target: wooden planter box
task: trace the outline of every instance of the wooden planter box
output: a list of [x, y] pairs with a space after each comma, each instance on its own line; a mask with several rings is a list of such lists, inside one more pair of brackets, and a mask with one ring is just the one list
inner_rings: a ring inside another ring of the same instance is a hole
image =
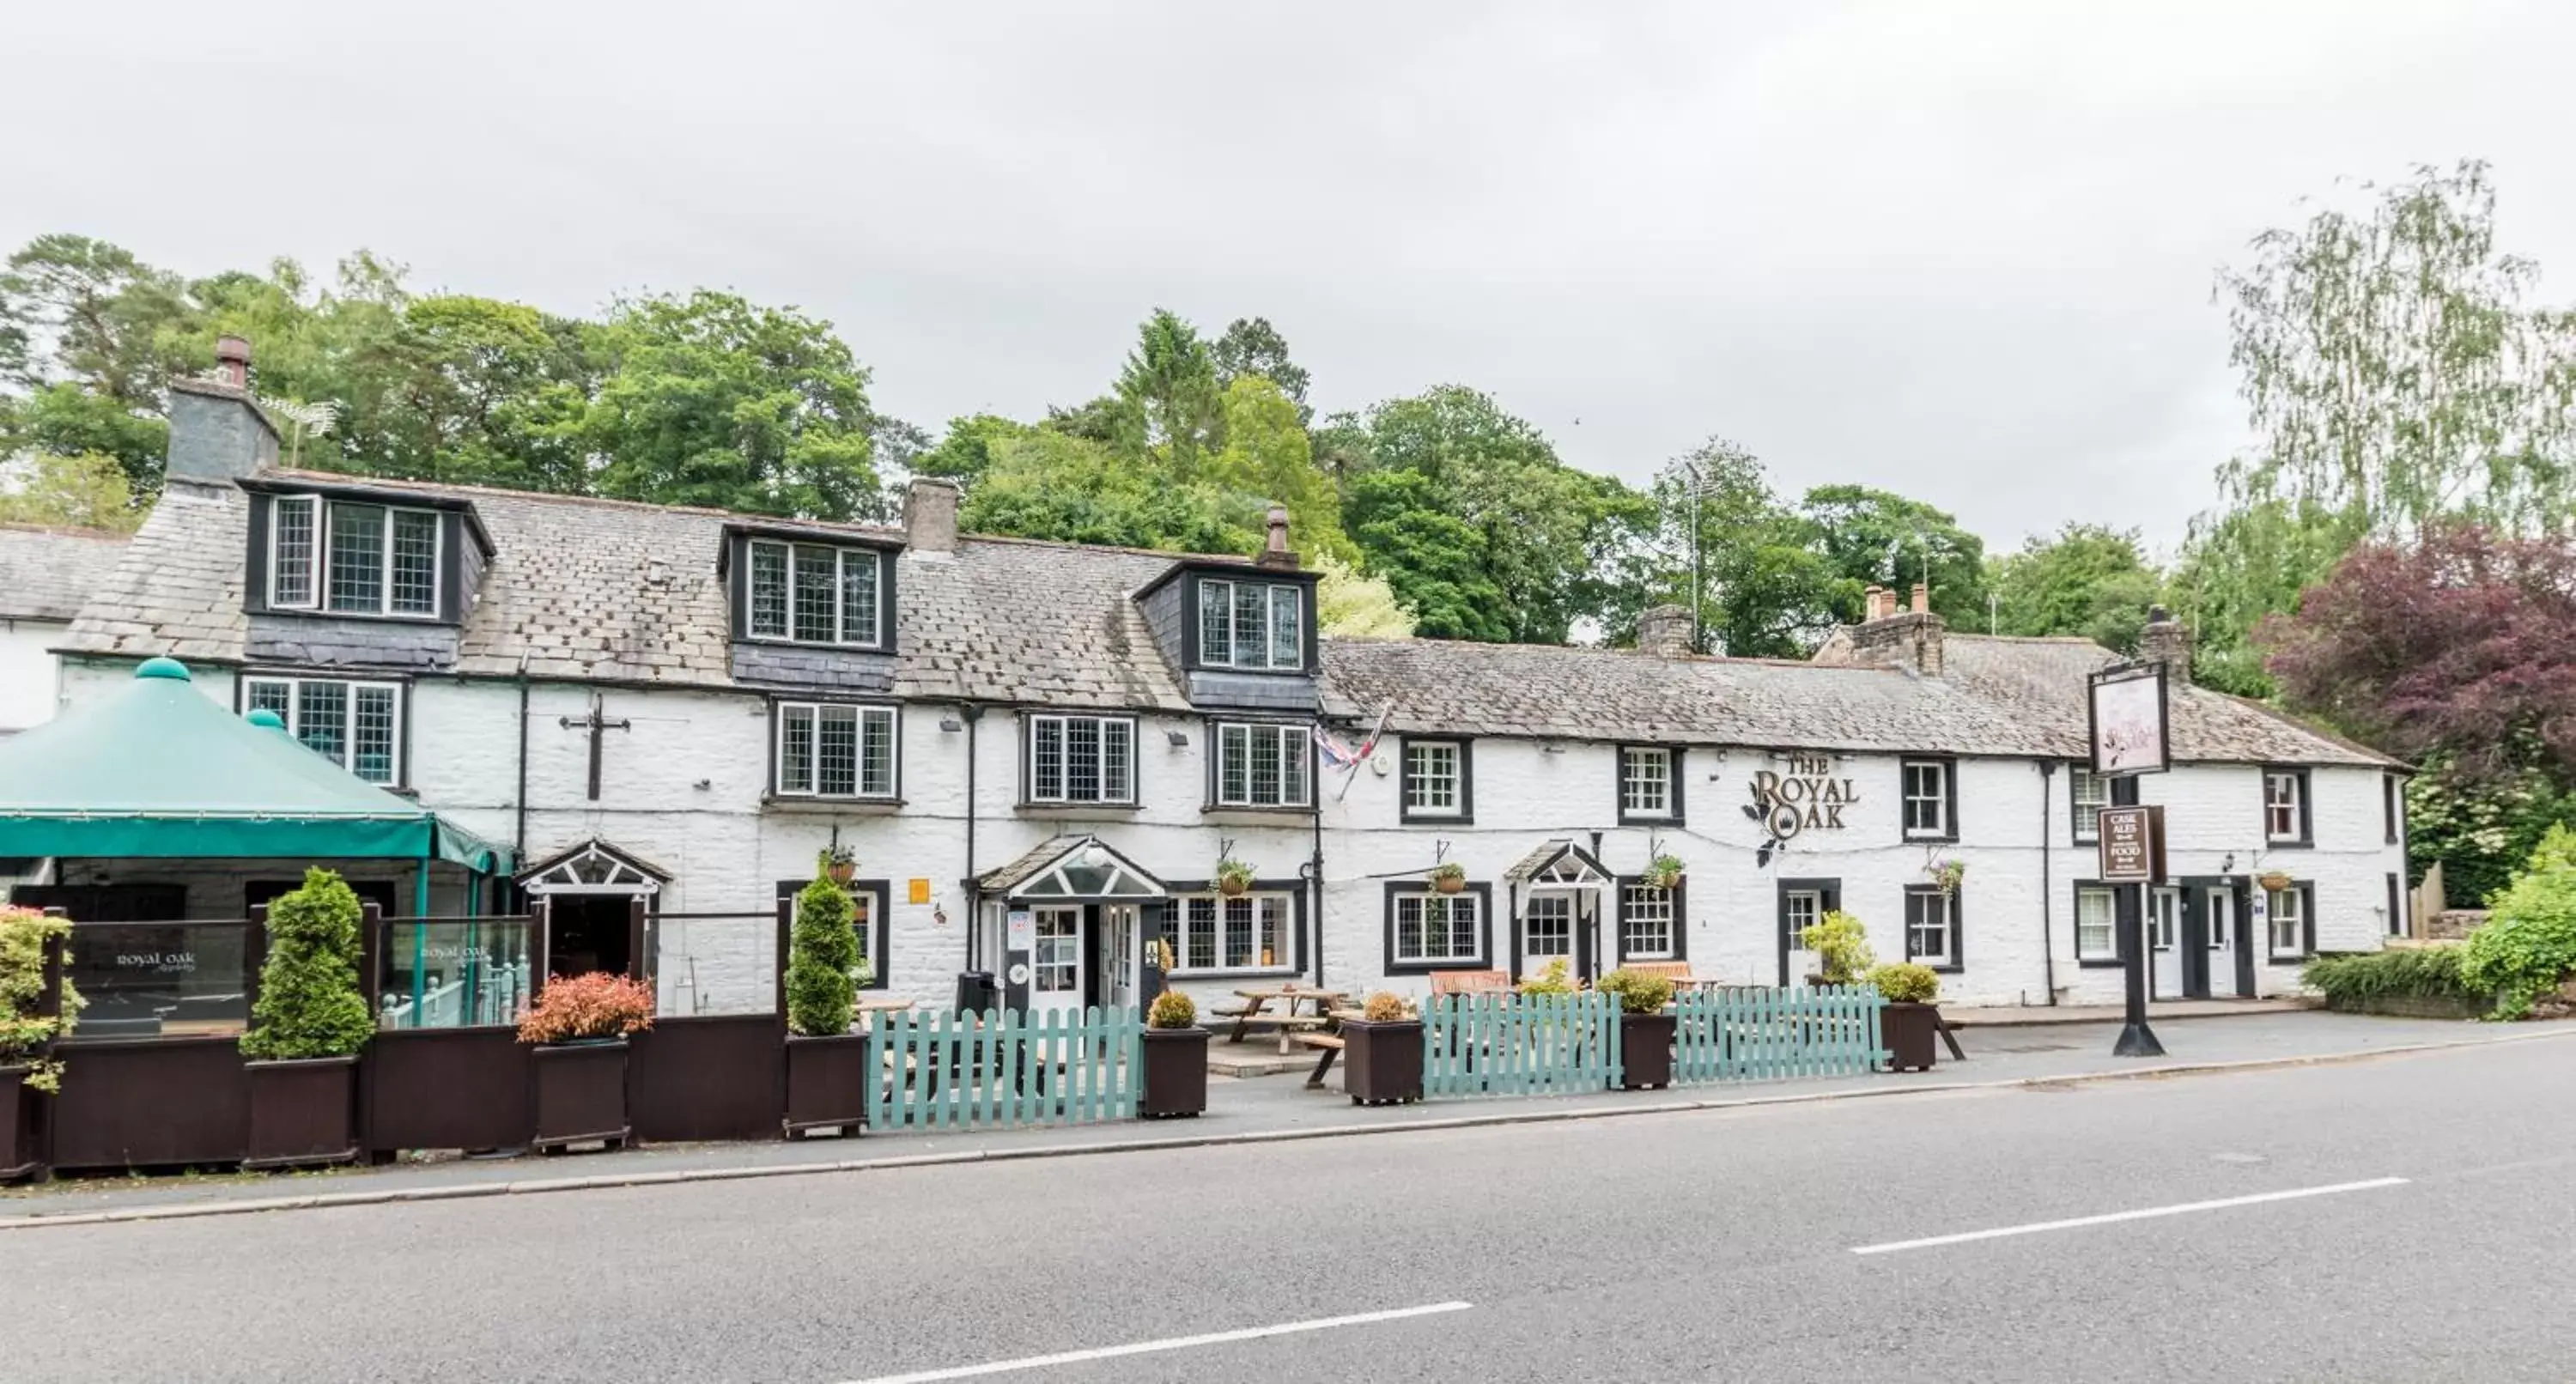
[[831, 1035], [789, 1035], [786, 1040], [786, 1107], [783, 1128], [791, 1138], [819, 1129], [833, 1128], [846, 1135], [857, 1135], [861, 1130], [868, 1102], [871, 1073], [869, 1035], [865, 1031]]
[[1622, 1014], [1620, 1019], [1622, 1052], [1622, 1089], [1661, 1089], [1672, 1084], [1673, 1049], [1678, 1019], [1671, 1011], [1651, 1014]]
[[355, 1160], [359, 1152], [356, 1125], [356, 1055], [299, 1060], [251, 1061], [245, 1064], [249, 1126], [247, 1153], [240, 1166], [248, 1170], [326, 1165]]
[[628, 1042], [621, 1038], [562, 1044], [539, 1044], [533, 1050], [535, 1108], [533, 1145], [540, 1153], [556, 1153], [578, 1143], [601, 1142], [610, 1147], [624, 1147], [630, 1135], [627, 1107]]
[[1889, 1068], [1895, 1071], [1929, 1071], [1934, 1064], [1941, 1023], [1937, 1005], [1922, 1003], [1887, 1003], [1881, 1013], [1882, 1041], [1890, 1053]]
[[1378, 1022], [1350, 1019], [1342, 1024], [1344, 1088], [1353, 1103], [1370, 1105], [1419, 1102], [1423, 1097], [1424, 1038], [1421, 1020]]
[[1179, 1029], [1146, 1029], [1142, 1034], [1142, 1082], [1138, 1114], [1146, 1118], [1195, 1117], [1206, 1109], [1208, 1030], [1196, 1026]]
[[29, 1066], [0, 1066], [0, 1182], [28, 1179], [42, 1181], [50, 1174], [44, 1162], [43, 1120], [46, 1113], [44, 1093], [24, 1085]]

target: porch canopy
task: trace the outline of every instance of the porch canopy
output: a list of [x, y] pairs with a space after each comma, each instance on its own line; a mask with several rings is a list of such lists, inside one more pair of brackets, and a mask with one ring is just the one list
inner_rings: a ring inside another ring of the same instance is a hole
[[290, 737], [271, 713], [235, 716], [193, 688], [188, 669], [173, 659], [155, 658], [142, 663], [127, 689], [0, 742], [0, 856], [65, 857], [338, 858], [444, 860], [485, 875], [507, 871], [511, 854], [350, 773]]

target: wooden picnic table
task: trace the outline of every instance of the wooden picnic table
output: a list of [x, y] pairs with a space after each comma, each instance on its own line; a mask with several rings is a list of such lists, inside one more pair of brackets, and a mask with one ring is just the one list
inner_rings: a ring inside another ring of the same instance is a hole
[[854, 1014], [863, 1017], [871, 1013], [908, 1011], [916, 1007], [916, 1002], [910, 999], [882, 994], [871, 994], [863, 992], [854, 1001]]
[[[1302, 1030], [1325, 1028], [1334, 1021], [1328, 1012], [1348, 997], [1348, 991], [1293, 985], [1236, 989], [1233, 993], [1245, 1002], [1239, 1009], [1213, 1011], [1220, 1016], [1234, 1019], [1227, 1041], [1241, 1044], [1253, 1023], [1278, 1028], [1280, 1052], [1284, 1056], [1291, 1050], [1291, 1035]], [[1274, 1000], [1283, 1006], [1275, 1014], [1267, 1009]], [[1300, 1006], [1312, 1003], [1312, 1013], [1299, 1013]]]

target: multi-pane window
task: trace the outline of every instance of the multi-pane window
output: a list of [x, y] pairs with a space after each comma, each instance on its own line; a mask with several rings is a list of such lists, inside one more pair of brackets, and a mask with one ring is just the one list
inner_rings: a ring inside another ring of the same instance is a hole
[[1303, 671], [1305, 664], [1302, 623], [1304, 587], [1294, 584], [1203, 579], [1199, 584], [1199, 658], [1202, 665], [1250, 670]]
[[1903, 831], [1907, 837], [1947, 837], [1951, 835], [1949, 784], [1950, 765], [1946, 761], [1910, 760], [1901, 764]]
[[401, 690], [399, 684], [253, 675], [244, 678], [244, 711], [268, 710], [282, 717], [290, 733], [310, 748], [367, 782], [390, 785], [401, 783]]
[[1032, 984], [1036, 991], [1055, 994], [1075, 993], [1080, 988], [1081, 956], [1081, 910], [1076, 908], [1045, 907], [1035, 910]]
[[1404, 748], [1404, 815], [1410, 817], [1452, 817], [1463, 813], [1463, 748], [1458, 742], [1430, 742], [1406, 741]]
[[895, 709], [888, 707], [822, 703], [780, 703], [777, 708], [778, 746], [777, 790], [781, 795], [891, 798], [895, 793]]
[[2264, 775], [2266, 836], [2270, 842], [2300, 842], [2307, 838], [2306, 798], [2304, 776], [2295, 770], [2267, 770]]
[[2073, 825], [2074, 839], [2079, 842], [2097, 841], [2099, 833], [2099, 815], [2102, 808], [2110, 804], [2110, 780], [2085, 767], [2077, 766], [2072, 769], [2070, 788], [2074, 812]]
[[749, 631], [752, 638], [871, 647], [881, 644], [880, 597], [882, 556], [872, 549], [754, 539], [748, 545]]
[[1220, 806], [1301, 807], [1309, 804], [1309, 730], [1299, 725], [1224, 723], [1217, 725], [1216, 803]]
[[1531, 895], [1526, 904], [1523, 925], [1523, 954], [1534, 966], [1556, 958], [1564, 958], [1571, 962], [1574, 956], [1574, 899], [1565, 892], [1542, 892]]
[[1479, 922], [1480, 895], [1462, 892], [1457, 894], [1403, 893], [1394, 897], [1394, 938], [1390, 963], [1415, 965], [1472, 963], [1483, 960], [1482, 934]]
[[1668, 818], [1674, 816], [1674, 792], [1673, 751], [1659, 748], [1624, 748], [1619, 751], [1621, 813], [1626, 818]]
[[322, 499], [316, 496], [279, 496], [271, 503], [268, 563], [268, 605], [276, 609], [323, 609], [333, 613], [433, 617], [438, 613], [441, 519], [435, 511]]
[[2274, 960], [2299, 958], [2305, 955], [2305, 891], [2297, 887], [2267, 891], [2269, 952]]
[[1622, 960], [1671, 960], [1677, 955], [1678, 917], [1674, 890], [1639, 884], [1624, 885], [1620, 892], [1620, 947]]
[[1806, 929], [1821, 920], [1823, 909], [1822, 892], [1809, 890], [1797, 890], [1786, 893], [1783, 904], [1791, 947], [1804, 948], [1803, 937]]
[[1236, 897], [1207, 894], [1178, 896], [1173, 901], [1177, 938], [1175, 962], [1180, 971], [1240, 970], [1293, 967], [1291, 949], [1293, 898], [1285, 893], [1252, 893]]
[[1134, 745], [1136, 722], [1127, 718], [1047, 715], [1030, 717], [1029, 801], [1047, 803], [1128, 803], [1134, 801]]
[[1930, 888], [1909, 888], [1905, 895], [1907, 960], [1937, 968], [1956, 965], [1958, 953], [1957, 916], [1957, 895]]
[[2110, 961], [2119, 959], [2115, 921], [2115, 894], [2111, 888], [2098, 886], [2082, 886], [2077, 889], [2075, 931], [2076, 951], [2079, 961]]

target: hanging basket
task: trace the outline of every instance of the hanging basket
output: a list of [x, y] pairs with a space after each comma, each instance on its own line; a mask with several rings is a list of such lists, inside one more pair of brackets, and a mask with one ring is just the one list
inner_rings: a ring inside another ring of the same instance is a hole
[[1229, 898], [1241, 897], [1249, 891], [1250, 883], [1248, 879], [1237, 875], [1221, 876], [1217, 882], [1218, 891], [1222, 895]]
[[1433, 876], [1432, 883], [1435, 891], [1442, 894], [1456, 894], [1463, 891], [1466, 881], [1462, 876], [1443, 876]]
[[828, 864], [826, 872], [829, 878], [837, 885], [847, 886], [855, 876], [856, 863], [853, 859], [847, 861], [835, 861]]
[[2267, 871], [2257, 876], [2257, 882], [2268, 891], [2278, 892], [2288, 890], [2294, 882], [2289, 874], [2279, 871]]

